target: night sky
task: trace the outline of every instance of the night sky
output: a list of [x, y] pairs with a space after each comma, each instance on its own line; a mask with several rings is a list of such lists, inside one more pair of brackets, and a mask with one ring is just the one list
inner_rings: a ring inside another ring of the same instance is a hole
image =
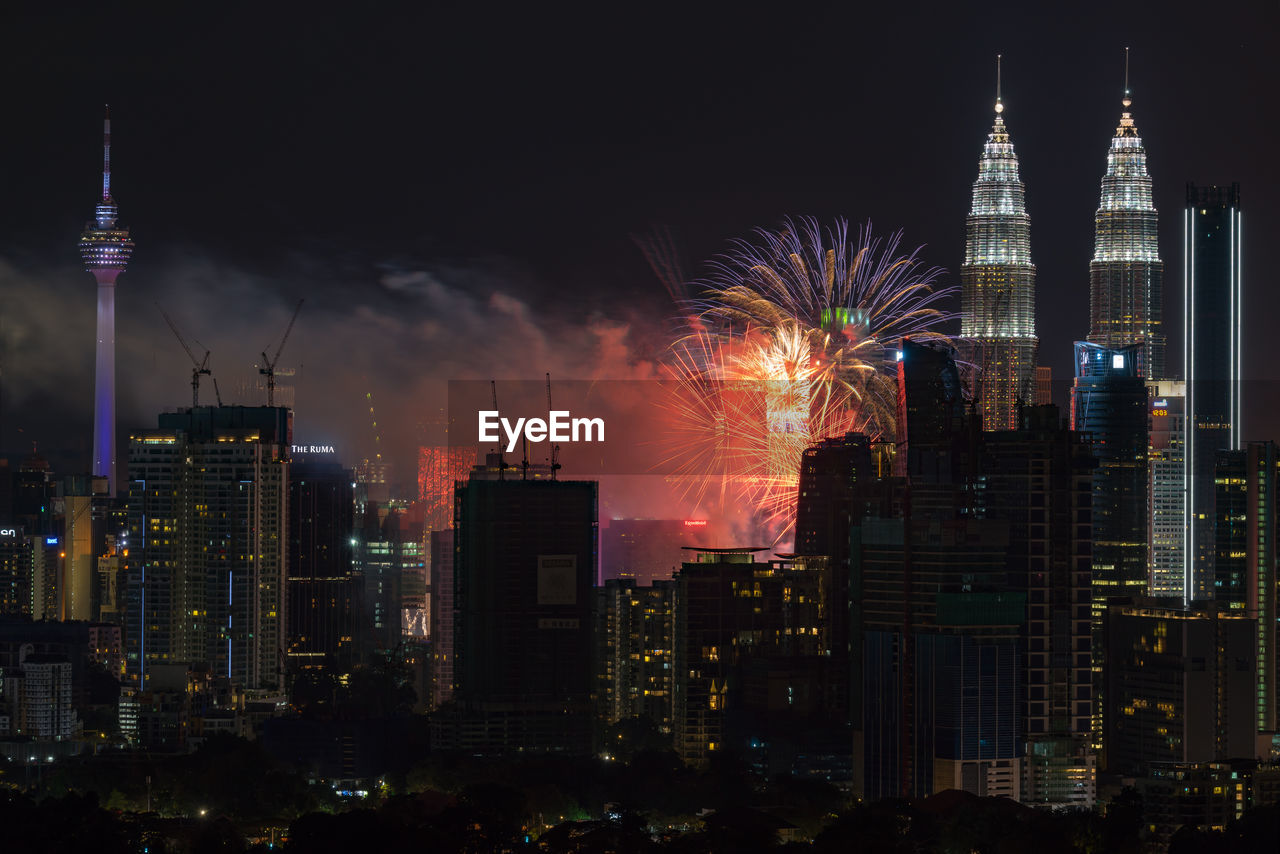
[[1181, 341], [1181, 215], [1185, 183], [1242, 183], [1245, 241], [1247, 380], [1267, 381], [1246, 392], [1244, 438], [1280, 438], [1270, 320], [1280, 307], [1273, 281], [1278, 226], [1276, 4], [1206, 5], [1193, 17], [1164, 4], [996, 5], [934, 11], [912, 4], [688, 8], [658, 4], [597, 4], [573, 15], [546, 4], [458, 9], [351, 7], [347, 18], [260, 5], [147, 6], [101, 3], [75, 15], [9, 11], [0, 39], [6, 131], [0, 137], [0, 354], [3, 451], [23, 453], [34, 439], [65, 470], [88, 467], [93, 348], [94, 283], [79, 265], [75, 244], [99, 189], [101, 104], [112, 104], [114, 196], [139, 248], [117, 294], [120, 431], [153, 425], [156, 410], [189, 403], [189, 368], [153, 303], [159, 301], [189, 336], [209, 347], [224, 396], [279, 337], [298, 298], [308, 298], [282, 363], [298, 366], [298, 438], [335, 443], [350, 464], [371, 446], [365, 393], [373, 393], [384, 442], [396, 464], [429, 434], [448, 378], [590, 377], [606, 344], [621, 376], [655, 357], [671, 303], [631, 236], [668, 228], [690, 272], [736, 237], [790, 214], [872, 221], [881, 235], [898, 229], [957, 285], [971, 181], [993, 116], [995, 53], [1004, 53], [1004, 113], [1022, 168], [1032, 225], [1042, 362], [1069, 377], [1071, 341], [1087, 333], [1089, 264], [1104, 155], [1119, 118], [1125, 46], [1132, 47], [1133, 114], [1147, 148], [1161, 224], [1171, 365]]

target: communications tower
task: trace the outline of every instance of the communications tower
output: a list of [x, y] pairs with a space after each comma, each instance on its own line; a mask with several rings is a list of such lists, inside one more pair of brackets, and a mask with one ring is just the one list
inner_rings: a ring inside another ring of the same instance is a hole
[[94, 219], [87, 224], [79, 242], [80, 254], [87, 271], [94, 275], [98, 289], [93, 454], [92, 475], [107, 477], [110, 496], [116, 496], [115, 351], [115, 289], [117, 278], [126, 268], [134, 247], [128, 229], [117, 224], [117, 206], [111, 194], [110, 177], [110, 121], [108, 108], [104, 118], [102, 195], [95, 209]]

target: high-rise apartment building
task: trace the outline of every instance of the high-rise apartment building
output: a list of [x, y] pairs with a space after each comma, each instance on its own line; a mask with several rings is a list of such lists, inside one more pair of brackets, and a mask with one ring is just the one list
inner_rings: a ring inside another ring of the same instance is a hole
[[1130, 604], [1112, 603], [1105, 617], [1109, 655], [1106, 664], [1104, 765], [1108, 772], [1138, 774], [1157, 762], [1208, 762], [1227, 759], [1252, 759], [1256, 749], [1254, 718], [1255, 622], [1240, 611], [1220, 608], [1216, 603], [1194, 603], [1192, 607], [1169, 607], [1157, 600], [1137, 600]]
[[283, 407], [198, 407], [160, 415], [158, 428], [131, 435], [128, 501], [129, 528], [127, 642], [127, 670], [142, 689], [146, 689], [152, 664], [201, 664], [249, 690], [282, 690], [288, 635], [286, 580], [291, 413]]
[[32, 604], [31, 586], [34, 563], [32, 538], [28, 537], [23, 530], [15, 528], [0, 529], [0, 615], [14, 616], [31, 614]]
[[974, 395], [982, 415], [983, 430], [1015, 428], [1018, 403], [1029, 402], [1035, 394], [1035, 364], [1038, 342], [1035, 331], [1035, 292], [1036, 270], [1031, 258], [1028, 217], [1025, 204], [1025, 188], [1019, 176], [1018, 160], [1003, 119], [1003, 106], [997, 84], [996, 115], [980, 159], [978, 176], [973, 186], [971, 207], [966, 220], [966, 250], [961, 272], [961, 356], [975, 367]]
[[454, 630], [454, 533], [451, 527], [440, 530], [433, 530], [430, 535], [430, 567], [432, 595], [430, 601], [431, 647], [432, 665], [432, 706], [436, 708], [453, 699]]
[[1184, 381], [1148, 380], [1149, 414], [1149, 485], [1148, 496], [1150, 515], [1148, 543], [1150, 568], [1148, 591], [1152, 597], [1188, 599], [1186, 538], [1187, 526], [1186, 461], [1186, 385]]
[[1088, 436], [1066, 428], [1055, 405], [1023, 408], [1020, 430], [985, 433], [981, 481], [984, 516], [1009, 521], [1008, 588], [1026, 595], [1027, 611], [1023, 634], [1026, 700], [1023, 724], [1026, 742], [1022, 776], [1021, 802], [1049, 806], [1092, 806], [1096, 798], [1096, 753], [1092, 747], [1091, 605], [1092, 541], [1091, 516], [1094, 457]]
[[660, 733], [672, 732], [673, 697], [674, 595], [675, 581], [657, 579], [650, 585], [637, 585], [633, 578], [607, 579], [603, 586], [596, 588], [595, 687], [597, 713], [605, 725], [638, 717], [647, 718]]
[[1076, 375], [1071, 396], [1071, 429], [1088, 434], [1097, 464], [1092, 479], [1092, 596], [1094, 695], [1093, 726], [1096, 747], [1102, 738], [1102, 680], [1105, 650], [1103, 624], [1108, 598], [1144, 596], [1148, 581], [1148, 396], [1140, 371], [1143, 346], [1136, 344], [1114, 350], [1090, 342], [1075, 342]]
[[591, 747], [592, 631], [591, 608], [598, 544], [598, 487], [595, 482], [472, 478], [455, 489], [454, 677], [456, 709], [452, 733], [441, 733], [445, 743], [464, 749], [503, 753], [521, 751], [588, 753]]
[[335, 462], [294, 462], [290, 469], [288, 511], [288, 653], [290, 664], [300, 668], [326, 667], [343, 674], [355, 663], [358, 616], [358, 599], [353, 572], [353, 480], [351, 472]]
[[1022, 714], [1025, 669], [1021, 642], [1027, 611], [1027, 595], [1007, 588], [1008, 523], [1004, 520], [966, 519], [941, 520], [867, 519], [860, 528], [861, 544], [853, 571], [860, 579], [864, 649], [862, 746], [855, 728], [855, 761], [861, 756], [860, 795], [865, 799], [924, 797], [946, 789], [964, 789], [978, 795], [1019, 797], [1024, 738]]
[[1211, 599], [1214, 580], [1214, 461], [1217, 450], [1238, 450], [1241, 446], [1241, 385], [1243, 313], [1242, 294], [1242, 249], [1240, 187], [1199, 187], [1187, 186], [1184, 226], [1184, 303], [1186, 319], [1184, 369], [1187, 385], [1187, 476], [1189, 487], [1189, 599]]
[[1132, 103], [1126, 75], [1126, 87], [1122, 103], [1124, 109], [1108, 150], [1106, 171], [1102, 179], [1100, 203], [1095, 215], [1095, 252], [1090, 265], [1090, 329], [1087, 341], [1112, 350], [1139, 344], [1137, 374], [1148, 379], [1168, 379], [1165, 357], [1166, 338], [1163, 326], [1163, 265], [1158, 252], [1158, 215], [1152, 200], [1152, 180], [1147, 168], [1147, 155], [1129, 109]]
[[1241, 450], [1219, 451], [1216, 456], [1215, 542], [1216, 548], [1213, 599], [1220, 609], [1243, 614], [1256, 622], [1256, 731], [1273, 732], [1278, 728], [1277, 691], [1280, 686], [1280, 670], [1276, 658], [1277, 599], [1280, 595], [1277, 567], [1277, 538], [1280, 534], [1280, 509], [1275, 505], [1280, 496], [1280, 450], [1274, 442], [1246, 442]]

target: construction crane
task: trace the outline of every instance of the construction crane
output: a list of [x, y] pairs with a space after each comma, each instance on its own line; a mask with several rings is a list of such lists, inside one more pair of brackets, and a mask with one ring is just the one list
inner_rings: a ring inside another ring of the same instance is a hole
[[[167, 313], [156, 304], [169, 327], [190, 359], [193, 365], [191, 382], [193, 398], [192, 407], [196, 408], [198, 404], [199, 385], [201, 375], [211, 376], [211, 371], [208, 366], [211, 352], [206, 348], [203, 359], [198, 359], [186, 342], [173, 321]], [[198, 340], [196, 345], [200, 346]], [[221, 405], [219, 394], [219, 405]]]
[[269, 359], [264, 350], [262, 355], [264, 365], [258, 373], [267, 377], [267, 403], [268, 407], [274, 406], [275, 373], [275, 368], [304, 301], [304, 299], [300, 299], [297, 305], [273, 358]]
[[[561, 465], [558, 461], [558, 454], [560, 450], [560, 445], [552, 443], [551, 448], [550, 458], [551, 478], [554, 480], [556, 476], [556, 471], [560, 469]], [[550, 423], [552, 408], [552, 402], [550, 373], [546, 372], [546, 388], [548, 412], [548, 420]]]

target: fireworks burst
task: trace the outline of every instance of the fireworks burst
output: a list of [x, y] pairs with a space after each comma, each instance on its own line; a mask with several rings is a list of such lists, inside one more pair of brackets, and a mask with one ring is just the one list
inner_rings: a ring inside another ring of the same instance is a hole
[[872, 238], [869, 223], [852, 236], [844, 220], [824, 230], [813, 218], [787, 219], [779, 231], [757, 229], [753, 240], [734, 241], [732, 251], [716, 260], [698, 298], [684, 301], [686, 331], [671, 346], [665, 368], [669, 381], [665, 404], [672, 421], [667, 458], [685, 492], [700, 503], [717, 491], [722, 507], [731, 498], [746, 502], [780, 538], [790, 526], [802, 452], [817, 441], [854, 430], [890, 440], [894, 436], [896, 353], [904, 336], [919, 341], [948, 339], [937, 327], [952, 317], [937, 306], [955, 289], [935, 287], [940, 268], [919, 269], [918, 250], [899, 255], [900, 232], [883, 241]]

